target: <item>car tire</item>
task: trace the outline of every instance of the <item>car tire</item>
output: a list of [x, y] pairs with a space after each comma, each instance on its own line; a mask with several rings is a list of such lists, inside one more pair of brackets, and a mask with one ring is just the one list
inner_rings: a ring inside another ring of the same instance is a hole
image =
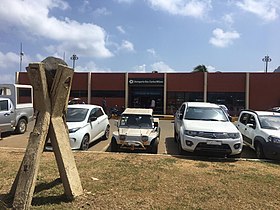
[[108, 124], [107, 127], [106, 127], [104, 135], [102, 136], [102, 140], [107, 140], [109, 138], [110, 132], [110, 127]]
[[174, 126], [174, 142], [177, 143], [178, 141], [178, 135]]
[[157, 154], [158, 152], [158, 148], [159, 140], [157, 139], [155, 139], [150, 146], [150, 153], [153, 154]]
[[262, 159], [265, 158], [264, 151], [263, 153], [263, 148], [261, 144], [262, 143], [257, 143], [255, 146], [256, 155], [258, 159]]
[[26, 132], [27, 128], [27, 121], [25, 119], [21, 118], [20, 120], [19, 118], [18, 124], [17, 124], [15, 132], [18, 134], [22, 134]]
[[118, 146], [116, 139], [113, 137], [112, 136], [110, 147], [111, 145], [111, 152], [118, 152], [119, 148], [119, 144]]
[[87, 134], [83, 137], [80, 147], [80, 149], [84, 151], [88, 150], [89, 146], [89, 135]]

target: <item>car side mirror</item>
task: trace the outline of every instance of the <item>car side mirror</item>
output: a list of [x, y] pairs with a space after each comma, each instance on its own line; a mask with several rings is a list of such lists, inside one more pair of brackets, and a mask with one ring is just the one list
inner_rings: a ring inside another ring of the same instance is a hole
[[183, 113], [179, 113], [179, 119], [182, 120], [183, 118]]
[[252, 124], [247, 124], [247, 126], [252, 128], [255, 129], [256, 127], [256, 125]]
[[95, 116], [90, 116], [90, 121], [93, 122], [91, 121], [96, 121], [97, 119], [97, 117]]
[[154, 122], [154, 126], [156, 129], [159, 125], [158, 122]]

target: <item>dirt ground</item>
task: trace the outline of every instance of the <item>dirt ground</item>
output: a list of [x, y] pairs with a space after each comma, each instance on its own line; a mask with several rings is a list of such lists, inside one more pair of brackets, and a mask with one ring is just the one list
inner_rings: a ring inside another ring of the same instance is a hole
[[[278, 162], [240, 161], [228, 159], [211, 159], [206, 157], [201, 159], [187, 159], [183, 156], [153, 155], [121, 153], [79, 152], [74, 155], [84, 190], [84, 194], [71, 202], [64, 197], [64, 190], [60, 180], [54, 156], [52, 152], [43, 152], [31, 209], [247, 209], [280, 209], [280, 166]], [[1, 149], [0, 154], [0, 181], [0, 209], [11, 207], [11, 198], [7, 195], [14, 180], [24, 154], [22, 150]]]

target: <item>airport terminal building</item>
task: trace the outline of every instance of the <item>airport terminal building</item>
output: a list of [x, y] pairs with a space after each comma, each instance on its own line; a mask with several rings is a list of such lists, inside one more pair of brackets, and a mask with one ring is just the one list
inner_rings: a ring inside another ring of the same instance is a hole
[[[123, 73], [106, 73], [84, 72], [75, 72], [73, 79], [70, 98], [80, 98], [87, 103], [96, 104], [101, 105], [104, 97], [106, 97], [107, 107], [109, 108], [116, 105], [119, 107], [150, 107], [152, 99], [155, 101], [155, 113], [162, 114], [173, 114], [182, 103], [186, 101], [209, 102], [226, 105], [229, 109], [231, 115], [237, 116], [241, 109], [265, 110], [275, 106], [280, 106], [280, 73], [250, 73], [246, 72], [242, 73], [223, 73], [219, 72], [211, 73], [206, 72], [178, 73], [133, 73], [129, 72]], [[17, 72], [16, 77], [16, 83], [23, 84], [30, 84], [27, 72]]]

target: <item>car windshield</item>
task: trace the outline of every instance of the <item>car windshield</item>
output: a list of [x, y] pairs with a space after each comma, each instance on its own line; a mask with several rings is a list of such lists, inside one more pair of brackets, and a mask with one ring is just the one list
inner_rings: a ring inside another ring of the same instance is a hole
[[191, 120], [196, 120], [215, 121], [228, 121], [228, 119], [225, 114], [223, 110], [221, 108], [195, 107], [189, 107], [186, 111], [184, 119]]
[[88, 112], [88, 109], [84, 108], [68, 108], [67, 111], [66, 118], [66, 122], [80, 122], [84, 121]]
[[152, 128], [152, 123], [151, 116], [147, 115], [123, 115], [121, 118], [120, 123], [120, 127], [139, 127]]
[[259, 116], [260, 124], [261, 127], [265, 129], [269, 129], [278, 130], [280, 129], [280, 116], [278, 115], [279, 116], [273, 115], [262, 115], [264, 116]]

